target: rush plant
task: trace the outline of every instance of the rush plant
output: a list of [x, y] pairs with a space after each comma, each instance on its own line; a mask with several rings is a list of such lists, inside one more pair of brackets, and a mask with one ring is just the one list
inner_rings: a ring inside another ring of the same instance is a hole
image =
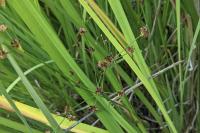
[[105, 133], [109, 132], [124, 133], [122, 132], [134, 133], [161, 132], [165, 133], [196, 132], [200, 131], [198, 124], [200, 124], [199, 107], [199, 33], [200, 28], [199, 8], [196, 0], [186, 1], [174, 0], [147, 0], [145, 1], [137, 0], [24, 0], [0, 0], [0, 95], [0, 132], [57, 132], [55, 133], [71, 132]]

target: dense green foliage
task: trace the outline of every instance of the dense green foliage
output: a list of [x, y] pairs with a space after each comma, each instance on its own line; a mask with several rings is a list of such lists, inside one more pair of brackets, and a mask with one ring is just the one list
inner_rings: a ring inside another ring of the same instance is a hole
[[[200, 43], [199, 35], [200, 25], [198, 1], [186, 0], [95, 0], [52, 0], [0, 0], [0, 92], [4, 97], [0, 96], [0, 132], [74, 132], [93, 132], [102, 133], [106, 132], [117, 133], [130, 132], [128, 133], [140, 132], [144, 133], [151, 132], [175, 133], [184, 132], [196, 132], [200, 131], [199, 99], [200, 77], [199, 59]], [[11, 106], [3, 100], [6, 98]]]

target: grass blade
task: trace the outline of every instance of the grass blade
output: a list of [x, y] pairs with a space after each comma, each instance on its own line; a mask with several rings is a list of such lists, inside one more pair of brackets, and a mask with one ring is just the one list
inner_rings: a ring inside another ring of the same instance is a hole
[[[8, 55], [7, 53], [7, 56], [11, 64], [17, 73], [21, 78], [23, 83], [27, 90], [30, 94], [37, 105], [42, 111], [46, 117], [49, 121], [55, 133], [56, 132], [61, 132], [61, 130], [58, 124], [51, 115], [48, 109], [38, 95], [28, 80], [19, 66], [15, 60], [12, 56], [10, 52]], [[5, 45], [2, 47], [6, 50], [4, 51], [9, 51]]]

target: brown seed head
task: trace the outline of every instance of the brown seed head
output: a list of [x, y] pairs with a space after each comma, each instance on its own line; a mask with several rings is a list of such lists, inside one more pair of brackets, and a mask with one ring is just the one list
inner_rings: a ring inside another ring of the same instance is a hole
[[114, 56], [110, 55], [106, 57], [102, 60], [98, 62], [97, 66], [102, 69], [106, 69], [112, 62], [114, 58]]
[[102, 60], [98, 62], [97, 65], [98, 67], [102, 69], [106, 69], [108, 67], [109, 63], [107, 61], [103, 60]]
[[21, 47], [20, 42], [18, 39], [13, 39], [11, 42], [11, 46], [14, 48], [20, 48]]
[[7, 26], [4, 24], [0, 24], [0, 32], [5, 32], [7, 30]]
[[134, 48], [130, 47], [126, 47], [128, 48], [126, 49], [129, 54], [132, 54], [134, 52]]
[[105, 56], [105, 61], [109, 62], [110, 64], [113, 60], [115, 58], [111, 55], [110, 55], [106, 57]]
[[140, 28], [140, 35], [145, 38], [147, 38], [149, 36], [149, 32], [147, 26], [144, 26]]
[[79, 35], [83, 36], [87, 30], [84, 28], [79, 28]]

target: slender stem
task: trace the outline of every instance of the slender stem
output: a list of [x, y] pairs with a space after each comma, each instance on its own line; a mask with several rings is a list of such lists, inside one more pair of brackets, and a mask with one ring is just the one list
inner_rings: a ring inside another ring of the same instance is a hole
[[[177, 26], [177, 36], [178, 52], [178, 60], [180, 61], [182, 57], [181, 56], [181, 29], [180, 25], [181, 27], [181, 22], [180, 17], [181, 19], [180, 12], [180, 0], [176, 0], [176, 10]], [[183, 87], [182, 69], [182, 64], [179, 64], [179, 83], [180, 99], [180, 105], [181, 103], [180, 110], [180, 127], [178, 128], [182, 129], [184, 115], [183, 117], [184, 114], [183, 105], [184, 85]]]

